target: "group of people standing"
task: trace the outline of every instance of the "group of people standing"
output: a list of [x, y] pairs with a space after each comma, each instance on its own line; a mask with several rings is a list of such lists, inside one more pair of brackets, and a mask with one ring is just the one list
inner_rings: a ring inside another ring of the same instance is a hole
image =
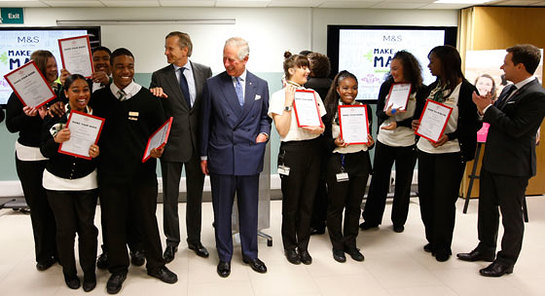
[[[479, 214], [479, 247], [470, 253], [457, 255], [462, 261], [494, 260], [499, 205], [504, 216], [505, 236], [496, 261], [481, 274], [495, 277], [511, 272], [522, 243], [522, 218], [518, 212], [528, 178], [535, 174], [535, 133], [545, 113], [545, 93], [533, 78], [536, 47], [523, 45], [510, 48], [503, 68], [507, 78], [516, 84], [519, 92], [500, 95], [498, 106], [492, 106], [491, 94], [480, 94], [462, 75], [460, 54], [452, 46], [438, 46], [430, 51], [428, 67], [437, 80], [428, 87], [423, 84], [420, 64], [408, 51], [396, 52], [390, 66], [390, 75], [381, 87], [377, 104], [378, 130], [376, 142], [370, 134], [365, 144], [348, 145], [340, 135], [339, 106], [363, 105], [357, 101], [358, 77], [347, 71], [340, 71], [331, 82], [325, 77], [320, 85], [322, 95], [309, 87], [309, 76], [315, 77], [312, 68], [329, 62], [325, 56], [318, 54], [307, 56], [286, 52], [284, 56], [284, 87], [270, 96], [267, 82], [248, 71], [249, 45], [243, 38], [233, 37], [224, 42], [223, 57], [225, 71], [213, 77], [210, 68], [189, 60], [193, 47], [189, 34], [174, 31], [165, 36], [165, 54], [169, 65], [153, 73], [149, 90], [134, 82], [135, 58], [129, 50], [121, 47], [112, 52], [102, 46], [94, 50], [95, 72], [90, 79], [62, 70], [59, 84], [55, 58], [49, 51], [37, 50], [31, 57], [57, 94], [56, 100], [41, 108], [25, 107], [13, 93], [7, 105], [6, 125], [10, 131], [20, 133], [16, 145], [16, 167], [31, 214], [38, 270], [46, 270], [58, 261], [62, 266], [66, 285], [74, 290], [80, 287], [74, 252], [75, 234], [79, 237], [79, 259], [83, 272], [83, 290], [90, 291], [96, 287], [95, 266], [108, 269], [111, 274], [106, 286], [107, 293], [116, 294], [121, 290], [131, 261], [136, 266], [145, 264], [149, 275], [171, 284], [177, 282], [177, 275], [164, 265], [174, 259], [181, 240], [178, 213], [179, 186], [182, 168], [186, 171], [187, 196], [186, 223], [188, 248], [202, 258], [210, 255], [200, 240], [202, 192], [205, 174], [210, 176], [219, 277], [230, 276], [233, 253], [231, 218], [235, 192], [239, 211], [242, 260], [258, 273], [267, 273], [267, 266], [258, 257], [257, 233], [259, 178], [272, 121], [281, 139], [278, 162], [282, 193], [282, 241], [286, 259], [293, 264], [312, 264], [309, 248], [310, 234], [328, 229], [334, 261], [346, 262], [346, 253], [357, 262], [365, 259], [356, 244], [362, 199], [371, 173], [371, 184], [360, 227], [363, 231], [381, 225], [392, 166], [396, 163], [396, 182], [392, 215], [394, 232], [403, 232], [408, 213], [411, 182], [416, 158], [419, 162], [418, 191], [427, 244], [423, 248], [440, 262], [450, 258], [457, 196], [465, 164], [473, 158], [482, 117], [491, 124], [491, 146], [487, 147], [483, 169], [488, 173], [482, 181]], [[71, 138], [66, 123], [72, 110], [106, 119], [98, 144], [89, 147], [90, 160], [59, 153], [59, 145]], [[414, 135], [427, 98], [453, 108], [444, 133], [436, 143]], [[296, 91], [311, 91], [316, 100], [321, 122], [319, 126], [298, 127], [294, 106]], [[173, 118], [169, 141], [164, 147], [153, 149], [149, 161], [141, 162], [148, 138], [169, 116]], [[164, 197], [164, 227], [166, 246], [163, 253], [155, 211], [158, 188], [156, 172], [156, 158], [161, 162]], [[411, 90], [406, 109], [385, 108], [390, 88], [396, 83], [410, 83]], [[521, 167], [513, 177], [506, 167], [497, 165], [496, 153], [512, 150], [502, 145], [507, 141], [518, 147], [510, 167]], [[98, 231], [93, 222], [98, 198], [100, 199], [103, 242], [103, 252], [96, 263]], [[376, 147], [373, 167], [367, 150]], [[365, 105], [371, 130], [371, 109]]]

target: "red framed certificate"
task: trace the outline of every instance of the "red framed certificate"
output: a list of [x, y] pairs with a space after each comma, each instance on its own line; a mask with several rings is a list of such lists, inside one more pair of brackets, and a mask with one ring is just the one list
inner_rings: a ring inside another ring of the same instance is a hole
[[338, 105], [338, 115], [340, 130], [340, 136], [348, 145], [361, 144], [368, 144], [369, 142], [368, 138], [369, 132], [368, 117], [366, 105]]
[[151, 150], [163, 147], [167, 143], [169, 135], [173, 120], [173, 117], [170, 117], [161, 127], [152, 134], [148, 140], [147, 146], [143, 156], [142, 163], [146, 162], [151, 156]]
[[83, 36], [60, 39], [58, 41], [63, 68], [72, 74], [79, 74], [87, 78], [91, 77], [94, 71], [94, 68], [92, 58], [92, 54], [88, 34]]
[[90, 146], [97, 143], [103, 126], [105, 121], [105, 119], [81, 112], [77, 111], [71, 111], [66, 127], [70, 129], [70, 139], [67, 141], [60, 144], [58, 152], [61, 153], [90, 160], [89, 150]]
[[453, 108], [429, 99], [427, 99], [422, 113], [420, 119], [420, 124], [418, 128], [415, 133], [416, 134], [429, 140], [436, 143], [443, 134], [453, 109]]
[[405, 110], [409, 99], [412, 87], [411, 83], [394, 83], [391, 87], [385, 103], [384, 112], [390, 107], [392, 107], [392, 109]]
[[293, 104], [298, 127], [307, 127], [318, 126], [323, 127], [323, 123], [321, 119], [319, 108], [314, 91], [310, 90], [296, 90]]
[[39, 108], [56, 97], [56, 95], [42, 73], [38, 69], [34, 61], [31, 61], [3, 76], [11, 87], [16, 95], [24, 106]]

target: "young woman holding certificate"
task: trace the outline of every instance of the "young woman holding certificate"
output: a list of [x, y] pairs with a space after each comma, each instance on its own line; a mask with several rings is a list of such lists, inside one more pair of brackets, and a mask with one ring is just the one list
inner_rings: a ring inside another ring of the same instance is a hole
[[78, 234], [80, 264], [84, 273], [83, 290], [87, 292], [93, 290], [96, 285], [95, 264], [98, 231], [94, 224], [94, 219], [97, 200], [97, 176], [95, 159], [99, 154], [99, 147], [93, 144], [89, 148], [88, 153], [91, 160], [58, 152], [59, 146], [71, 138], [70, 128], [65, 127], [71, 111], [76, 111], [91, 115], [93, 110], [87, 106], [91, 94], [89, 85], [86, 79], [77, 73], [67, 77], [64, 85], [65, 89], [65, 94], [69, 101], [66, 105], [65, 115], [61, 117], [45, 117], [42, 135], [41, 153], [50, 159], [43, 174], [43, 185], [46, 190], [48, 199], [56, 221], [57, 233], [56, 237], [59, 260], [62, 266], [66, 285], [72, 289], [77, 289], [81, 286], [77, 274], [74, 250], [74, 241], [76, 233]]
[[[41, 271], [48, 269], [57, 261], [57, 251], [55, 239], [56, 234], [54, 217], [47, 200], [46, 193], [42, 185], [42, 178], [47, 159], [39, 150], [43, 120], [45, 113], [45, 107], [35, 108], [24, 106], [15, 93], [11, 94], [7, 104], [6, 115], [6, 126], [11, 133], [19, 132], [19, 136], [15, 145], [15, 153], [17, 174], [20, 180], [27, 205], [29, 206], [35, 244], [36, 268]], [[31, 58], [59, 98], [61, 86], [55, 82], [58, 76], [56, 61], [52, 53], [44, 50], [37, 50], [31, 54]]]
[[[404, 225], [407, 219], [409, 208], [410, 191], [414, 167], [416, 162], [415, 138], [414, 131], [410, 128], [416, 106], [417, 92], [423, 89], [421, 67], [416, 58], [410, 53], [406, 51], [399, 51], [394, 56], [390, 65], [390, 76], [381, 86], [378, 99], [376, 113], [378, 118], [377, 145], [375, 151], [373, 170], [373, 174], [364, 210], [362, 215], [365, 221], [359, 226], [363, 231], [376, 227], [382, 223], [388, 189], [390, 184], [390, 176], [394, 162], [396, 166], [395, 173], [395, 190], [391, 217], [394, 231], [399, 233], [404, 231]], [[404, 94], [406, 106], [402, 107], [393, 106], [388, 103], [395, 86], [410, 86]]]
[[[355, 100], [358, 92], [358, 79], [348, 71], [340, 71], [334, 79], [325, 101], [327, 114], [324, 118], [326, 145], [331, 152], [327, 165], [328, 206], [327, 215], [327, 226], [333, 249], [333, 258], [341, 263], [346, 261], [345, 253], [349, 254], [355, 261], [363, 261], [364, 257], [356, 246], [356, 238], [358, 234], [358, 226], [361, 202], [364, 195], [368, 177], [371, 170], [371, 165], [368, 150], [375, 142], [368, 132], [364, 144], [351, 144], [345, 141], [341, 128], [343, 122], [339, 113], [342, 107], [348, 107], [363, 106]], [[371, 123], [370, 108], [366, 104], [364, 113], [367, 118], [367, 127], [362, 125], [362, 129], [370, 129]], [[343, 226], [343, 210], [345, 214]]]
[[[436, 142], [420, 137], [417, 143], [417, 154], [419, 163], [418, 172], [418, 185], [421, 214], [428, 243], [424, 246], [424, 250], [431, 253], [440, 262], [447, 261], [452, 253], [451, 246], [455, 220], [455, 203], [458, 197], [459, 188], [466, 162], [474, 158], [476, 146], [476, 134], [481, 125], [478, 119], [477, 109], [472, 100], [472, 93], [477, 89], [463, 77], [461, 66], [461, 59], [457, 50], [451, 46], [439, 46], [432, 49], [428, 56], [430, 62], [428, 66], [432, 75], [436, 76], [437, 80], [425, 89], [425, 98], [453, 109], [443, 126], [435, 127], [445, 129]], [[425, 112], [425, 101], [418, 101], [415, 113], [415, 118], [420, 118], [421, 113]], [[418, 132], [420, 121], [415, 119], [412, 124], [414, 129]]]
[[[326, 114], [321, 98], [315, 91], [306, 89], [302, 86], [306, 83], [310, 72], [308, 59], [301, 55], [296, 55], [286, 52], [283, 66], [286, 79], [286, 87], [272, 94], [269, 106], [268, 114], [274, 121], [275, 126], [280, 136], [281, 144], [278, 157], [278, 171], [281, 178], [281, 188], [283, 196], [282, 215], [282, 237], [286, 258], [291, 264], [312, 264], [312, 259], [307, 249], [310, 236], [310, 222], [315, 194], [320, 171], [320, 156], [321, 142], [318, 136], [324, 132], [324, 127], [320, 117]], [[302, 122], [304, 118], [308, 121], [314, 122], [310, 126]], [[298, 103], [296, 97], [303, 98]]]

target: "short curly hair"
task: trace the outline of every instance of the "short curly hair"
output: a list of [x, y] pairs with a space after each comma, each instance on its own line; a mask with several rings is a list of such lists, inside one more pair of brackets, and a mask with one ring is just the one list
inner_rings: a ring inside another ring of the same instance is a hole
[[331, 68], [330, 62], [329, 58], [325, 55], [320, 53], [315, 52], [311, 52], [307, 57], [309, 59], [310, 65], [311, 74], [309, 75], [312, 77], [321, 78], [325, 78], [329, 76]]

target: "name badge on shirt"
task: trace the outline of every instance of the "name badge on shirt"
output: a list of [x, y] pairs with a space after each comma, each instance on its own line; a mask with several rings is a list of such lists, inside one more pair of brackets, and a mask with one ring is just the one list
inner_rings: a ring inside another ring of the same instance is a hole
[[256, 94], [254, 101], [255, 99], [256, 101], [261, 99], [261, 96]]
[[279, 165], [277, 170], [280, 175], [282, 175], [289, 176], [290, 168], [283, 165]]
[[348, 173], [344, 172], [340, 172], [342, 173], [337, 173], [336, 176], [337, 182], [342, 182], [349, 181], [349, 178]]
[[137, 121], [138, 120], [139, 112], [131, 111], [129, 111], [128, 115], [128, 119], [131, 120]]

